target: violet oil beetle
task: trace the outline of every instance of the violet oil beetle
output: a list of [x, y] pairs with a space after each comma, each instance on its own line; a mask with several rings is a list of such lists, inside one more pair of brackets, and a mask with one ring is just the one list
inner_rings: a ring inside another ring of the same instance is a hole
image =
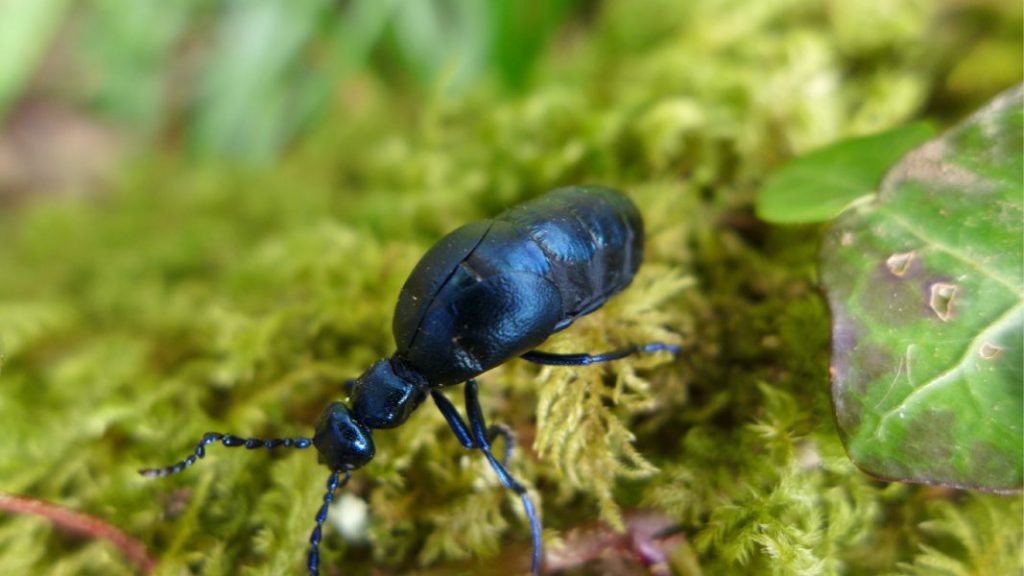
[[[226, 447], [267, 448], [316, 446], [320, 460], [330, 471], [325, 494], [310, 539], [307, 565], [310, 576], [319, 574], [319, 545], [325, 520], [336, 490], [348, 483], [352, 471], [366, 465], [375, 455], [373, 431], [400, 426], [430, 396], [463, 447], [481, 451], [503, 486], [519, 496], [530, 524], [533, 547], [531, 570], [540, 574], [542, 553], [541, 523], [526, 489], [505, 467], [514, 441], [507, 427], [487, 425], [478, 398], [478, 385], [475, 377], [515, 357], [544, 365], [578, 366], [620, 359], [633, 354], [665, 351], [678, 355], [679, 346], [660, 342], [638, 345], [600, 354], [553, 354], [536, 350], [549, 336], [570, 326], [574, 320], [594, 311], [631, 282], [643, 259], [644, 226], [637, 208], [626, 196], [608, 187], [562, 187], [504, 212], [495, 218], [467, 224], [446, 235], [422, 257], [400, 291], [392, 324], [396, 350], [391, 357], [379, 360], [352, 383], [348, 404], [336, 401], [325, 408], [312, 437], [258, 439], [211, 432], [204, 435], [188, 458], [168, 467], [139, 471], [145, 477], [159, 477], [183, 471], [205, 455], [206, 447], [217, 442]], [[444, 387], [464, 383], [466, 420], [440, 391]], [[507, 449], [499, 460], [492, 452], [492, 442], [501, 436]]]

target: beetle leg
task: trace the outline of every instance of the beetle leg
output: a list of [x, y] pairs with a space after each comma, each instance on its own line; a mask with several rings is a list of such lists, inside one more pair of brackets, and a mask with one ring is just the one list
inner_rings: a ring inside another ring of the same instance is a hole
[[[508, 428], [500, 425], [487, 427], [479, 401], [477, 381], [471, 380], [466, 383], [465, 394], [466, 409], [469, 422], [468, 427], [452, 403], [439, 390], [431, 390], [431, 396], [456, 436], [465, 448], [479, 449], [484, 455], [495, 472], [503, 486], [520, 496], [525, 512], [530, 523], [533, 543], [533, 552], [531, 568], [533, 574], [539, 575], [542, 548], [541, 527], [534, 507], [525, 487], [512, 477], [505, 467], [503, 462], [508, 460], [514, 445], [514, 438]], [[506, 447], [503, 461], [499, 461], [492, 453], [490, 442], [499, 435], [506, 441]]]
[[667, 351], [675, 355], [679, 353], [681, 349], [679, 345], [656, 342], [647, 344], [633, 346], [600, 354], [589, 354], [585, 353], [573, 354], [557, 354], [538, 351], [534, 350], [521, 355], [520, 357], [535, 364], [562, 366], [582, 366], [621, 359], [637, 353], [651, 353], [661, 351]]
[[475, 449], [477, 446], [465, 423], [455, 407], [439, 390], [431, 389], [431, 396], [452, 430], [463, 446], [469, 449]]
[[[452, 403], [439, 390], [431, 390], [431, 396], [452, 430], [464, 447], [470, 449], [476, 449], [477, 445], [463, 420]], [[501, 464], [507, 464], [515, 445], [515, 436], [511, 429], [504, 425], [497, 424], [488, 427], [486, 437], [488, 442], [492, 443], [499, 436], [505, 440], [505, 448]]]
[[496, 438], [501, 437], [505, 442], [505, 447], [501, 463], [507, 465], [515, 446], [516, 440], [514, 432], [508, 426], [501, 424], [494, 424], [487, 428], [487, 439], [492, 445]]
[[501, 463], [492, 454], [486, 426], [478, 395], [478, 383], [474, 380], [469, 380], [465, 386], [465, 403], [470, 426], [475, 440], [479, 448], [484, 454], [504, 486], [520, 496], [526, 514], [530, 522], [533, 544], [533, 554], [531, 568], [533, 574], [539, 575], [542, 550], [541, 525], [531, 500], [525, 487], [513, 478]]

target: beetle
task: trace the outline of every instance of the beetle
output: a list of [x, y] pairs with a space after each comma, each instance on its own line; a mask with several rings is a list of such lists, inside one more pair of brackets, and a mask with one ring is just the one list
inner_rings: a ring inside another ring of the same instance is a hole
[[[475, 377], [515, 357], [543, 365], [578, 366], [614, 360], [638, 353], [668, 352], [679, 354], [678, 345], [657, 342], [596, 354], [552, 354], [535, 349], [551, 335], [570, 326], [578, 318], [594, 311], [631, 282], [643, 259], [644, 226], [636, 206], [618, 190], [597, 186], [560, 188], [512, 208], [491, 219], [467, 224], [446, 235], [422, 257], [401, 289], [393, 319], [394, 354], [373, 364], [363, 375], [348, 384], [349, 404], [334, 401], [323, 410], [313, 437], [259, 439], [212, 432], [205, 434], [188, 458], [165, 468], [139, 470], [144, 477], [159, 477], [183, 471], [205, 456], [206, 447], [217, 442], [227, 447], [266, 448], [316, 446], [320, 461], [330, 469], [325, 494], [310, 537], [307, 565], [310, 576], [319, 574], [319, 549], [324, 521], [337, 489], [348, 483], [352, 471], [366, 465], [375, 455], [372, 431], [400, 426], [429, 395], [464, 448], [481, 451], [503, 486], [519, 496], [530, 525], [533, 547], [531, 569], [534, 575], [541, 573], [541, 524], [527, 490], [505, 467], [514, 445], [512, 433], [504, 426], [487, 426], [481, 409]], [[443, 388], [464, 382], [466, 421], [441, 392]], [[506, 443], [503, 458], [495, 458], [491, 445], [499, 436]]]

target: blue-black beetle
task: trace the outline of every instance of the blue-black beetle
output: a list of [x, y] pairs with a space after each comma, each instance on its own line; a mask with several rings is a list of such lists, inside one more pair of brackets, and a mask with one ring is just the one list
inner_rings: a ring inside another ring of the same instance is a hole
[[[393, 321], [396, 353], [376, 363], [350, 385], [350, 405], [335, 401], [324, 410], [313, 437], [263, 439], [247, 438], [208, 432], [186, 459], [166, 468], [142, 470], [140, 474], [153, 478], [183, 471], [205, 455], [205, 446], [218, 442], [227, 447], [317, 447], [320, 461], [331, 470], [323, 502], [310, 538], [308, 569], [311, 575], [318, 574], [320, 534], [336, 489], [349, 481], [351, 471], [368, 463], [375, 455], [372, 430], [398, 427], [430, 395], [462, 445], [482, 452], [504, 486], [519, 495], [531, 526], [533, 545], [532, 572], [539, 575], [541, 560], [541, 525], [526, 489], [508, 473], [505, 464], [512, 447], [512, 436], [504, 426], [487, 426], [479, 403], [476, 376], [517, 356], [536, 363], [554, 365], [584, 365], [618, 359], [639, 352], [667, 351], [676, 354], [680, 348], [671, 344], [651, 343], [600, 354], [552, 354], [534, 350], [552, 334], [569, 326], [574, 320], [595, 310], [631, 282], [643, 258], [644, 228], [639, 212], [629, 199], [609, 187], [564, 187], [513, 208], [492, 219], [468, 224], [448, 234], [425, 254], [401, 289]], [[467, 423], [439, 389], [464, 382]], [[491, 443], [499, 435], [507, 444], [501, 461], [492, 454]]]

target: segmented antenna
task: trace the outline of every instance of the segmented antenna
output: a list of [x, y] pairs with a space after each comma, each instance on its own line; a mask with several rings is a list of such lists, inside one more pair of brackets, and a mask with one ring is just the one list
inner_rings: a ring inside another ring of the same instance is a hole
[[351, 475], [349, 471], [344, 471], [344, 479], [339, 483], [339, 475], [343, 472], [338, 470], [333, 470], [326, 483], [326, 492], [323, 499], [323, 503], [316, 516], [316, 525], [310, 536], [310, 548], [308, 556], [308, 568], [310, 576], [317, 576], [319, 573], [319, 546], [322, 535], [322, 527], [327, 518], [329, 507], [333, 500], [335, 491], [339, 488], [344, 486], [349, 482]]
[[219, 441], [224, 447], [238, 447], [243, 446], [248, 449], [256, 449], [262, 447], [269, 449], [280, 447], [289, 447], [301, 449], [307, 448], [312, 445], [312, 440], [304, 437], [263, 439], [253, 438], [244, 438], [232, 435], [213, 432], [207, 432], [197, 444], [193, 453], [183, 460], [173, 465], [162, 468], [138, 470], [141, 475], [152, 478], [161, 477], [181, 472], [191, 466], [198, 460], [205, 456], [206, 446]]

